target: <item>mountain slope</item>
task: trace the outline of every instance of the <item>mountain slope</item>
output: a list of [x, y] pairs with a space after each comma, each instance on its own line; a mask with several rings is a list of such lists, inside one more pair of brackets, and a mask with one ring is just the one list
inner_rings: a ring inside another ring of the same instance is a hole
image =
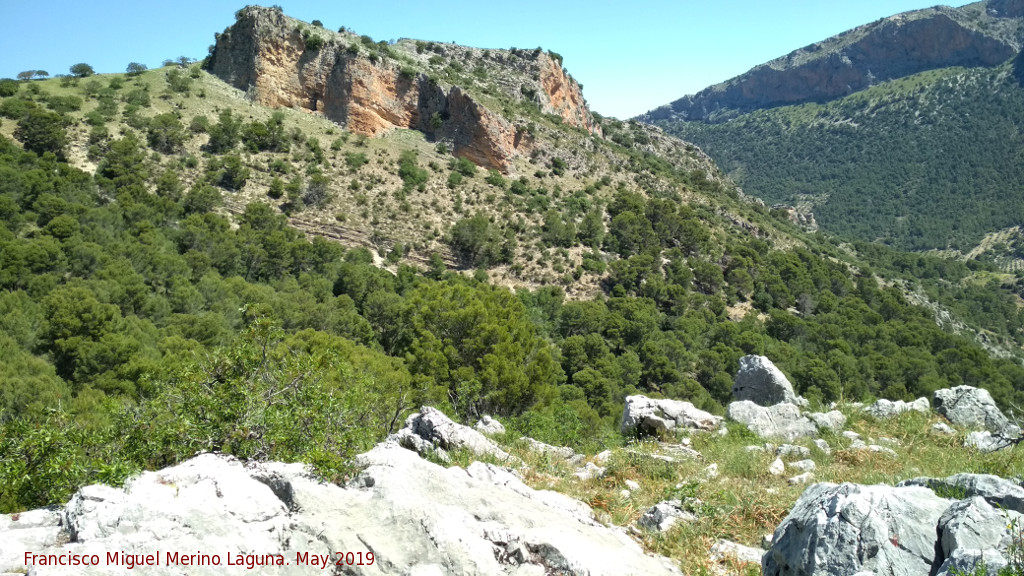
[[[1021, 188], [1020, 133], [1024, 123], [1024, 92], [1019, 51], [1023, 6], [1020, 2], [980, 2], [956, 9], [941, 7], [898, 15], [848, 32], [755, 69], [749, 73], [645, 115], [644, 119], [702, 147], [749, 193], [770, 202], [793, 205], [813, 213], [824, 230], [868, 241], [882, 241], [903, 249], [953, 249], [967, 254], [985, 235], [1018, 225], [1024, 213], [1024, 192]], [[831, 63], [841, 62], [842, 73], [857, 76], [837, 89]], [[792, 94], [780, 98], [779, 89]]]
[[851, 30], [756, 67], [744, 74], [647, 113], [640, 118], [649, 122], [674, 120], [719, 122], [736, 115], [760, 109], [811, 102], [825, 102], [857, 92], [876, 83], [928, 70], [957, 66], [970, 67], [998, 65], [1015, 55], [1020, 49], [1024, 31], [1020, 17], [1024, 2], [1014, 0], [1001, 2], [980, 2], [957, 9], [942, 6], [899, 14]]
[[1018, 225], [1024, 212], [1024, 174], [1021, 155], [1024, 120], [1024, 92], [1012, 63], [997, 67], [932, 71], [885, 83], [824, 105], [810, 104], [752, 112], [718, 125], [695, 122], [666, 124], [666, 130], [699, 144], [750, 193], [771, 202], [794, 204], [813, 210], [818, 222], [826, 230], [857, 238], [883, 241], [904, 249], [957, 248], [966, 252], [988, 232]]

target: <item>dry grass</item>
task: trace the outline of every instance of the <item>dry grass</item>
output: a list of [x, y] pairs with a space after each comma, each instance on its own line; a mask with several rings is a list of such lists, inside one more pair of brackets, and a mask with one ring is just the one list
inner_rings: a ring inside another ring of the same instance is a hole
[[[693, 434], [690, 441], [701, 457], [667, 462], [651, 457], [659, 452], [658, 442], [632, 443], [612, 451], [604, 477], [582, 482], [571, 475], [576, 467], [561, 460], [531, 452], [524, 442], [512, 442], [508, 449], [523, 461], [520, 471], [526, 483], [536, 489], [553, 489], [588, 503], [603, 523], [631, 527], [649, 507], [663, 500], [681, 499], [698, 517], [691, 523], [680, 522], [664, 533], [634, 530], [639, 541], [649, 550], [676, 559], [685, 574], [760, 574], [759, 566], [728, 559], [716, 564], [709, 559], [709, 550], [719, 538], [758, 548], [764, 535], [773, 533], [806, 488], [787, 483], [794, 470], [776, 478], [767, 472], [775, 454], [747, 451], [747, 445], [764, 446], [766, 441], [731, 423], [728, 435]], [[895, 438], [897, 457], [849, 448], [850, 440], [830, 433], [824, 436], [834, 450], [829, 456], [807, 441], [795, 442], [811, 448], [811, 458], [816, 462], [815, 481], [893, 484], [916, 476], [946, 476], [959, 472], [983, 472], [1007, 476], [1024, 469], [1024, 451], [1020, 448], [995, 454], [981, 454], [963, 447], [963, 434], [951, 437], [936, 435], [929, 430], [939, 418], [911, 412], [882, 422], [849, 408], [840, 408], [850, 417], [845, 429], [858, 432], [866, 443], [877, 443], [879, 438]], [[720, 475], [711, 479], [704, 468], [716, 462]], [[639, 483], [640, 488], [622, 496], [627, 480]]]

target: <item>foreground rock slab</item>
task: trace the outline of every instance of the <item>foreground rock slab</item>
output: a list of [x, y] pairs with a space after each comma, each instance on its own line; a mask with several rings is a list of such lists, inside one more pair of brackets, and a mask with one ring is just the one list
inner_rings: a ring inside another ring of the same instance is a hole
[[765, 576], [801, 575], [816, 576], [865, 573], [869, 574], [930, 575], [935, 558], [936, 528], [939, 519], [951, 503], [937, 496], [931, 490], [921, 487], [863, 486], [849, 483], [840, 485], [821, 483], [808, 488], [774, 533], [772, 548], [762, 558], [762, 571]]
[[[358, 575], [458, 574], [463, 575], [677, 575], [681, 574], [668, 559], [646, 555], [625, 533], [598, 524], [585, 504], [554, 492], [532, 490], [505, 468], [475, 462], [468, 469], [439, 467], [396, 445], [385, 444], [360, 457], [365, 470], [347, 487], [324, 484], [309, 476], [301, 465], [270, 464], [247, 466], [227, 456], [203, 455], [171, 468], [142, 474], [122, 490], [98, 485], [82, 489], [61, 509], [0, 517], [0, 572], [25, 572], [24, 552], [106, 555], [109, 550], [143, 555], [162, 551], [161, 565], [143, 568], [148, 575], [222, 575], [230, 572], [226, 564], [229, 556], [253, 554], [291, 564], [257, 566], [260, 575], [308, 574], [327, 563], [331, 572]], [[221, 566], [165, 566], [167, 550], [218, 556]], [[34, 567], [31, 574], [125, 574], [126, 566], [102, 565], [95, 567]], [[363, 552], [362, 563], [335, 568], [336, 551]]]

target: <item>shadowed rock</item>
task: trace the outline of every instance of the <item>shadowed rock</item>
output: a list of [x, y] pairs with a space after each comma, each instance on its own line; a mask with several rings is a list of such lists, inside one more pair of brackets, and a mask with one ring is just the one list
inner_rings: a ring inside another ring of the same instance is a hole
[[803, 399], [799, 399], [794, 392], [792, 385], [783, 373], [767, 357], [754, 355], [746, 355], [739, 360], [740, 366], [735, 378], [732, 393], [736, 401], [749, 400], [761, 406], [770, 406], [781, 403], [789, 403], [802, 405], [806, 403]]

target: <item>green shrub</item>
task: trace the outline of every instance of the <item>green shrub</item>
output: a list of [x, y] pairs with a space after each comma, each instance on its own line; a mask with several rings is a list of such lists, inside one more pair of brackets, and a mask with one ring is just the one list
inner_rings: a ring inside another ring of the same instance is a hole
[[476, 174], [477, 167], [473, 162], [466, 158], [462, 157], [458, 157], [451, 160], [449, 164], [450, 169], [466, 177], [472, 177]]
[[355, 173], [363, 166], [367, 164], [369, 160], [365, 153], [359, 152], [349, 152], [345, 154], [345, 161], [348, 168], [351, 173]]
[[0, 102], [0, 116], [16, 120], [20, 120], [32, 109], [38, 106], [32, 101], [19, 98], [9, 98]]
[[14, 96], [18, 92], [20, 85], [15, 79], [5, 78], [0, 80], [0, 97], [7, 97]]
[[313, 51], [319, 50], [324, 46], [326, 42], [324, 38], [311, 32], [309, 29], [305, 29], [302, 34], [306, 50]]
[[447, 185], [451, 190], [462, 184], [463, 178], [461, 173], [454, 171], [449, 174]]
[[488, 174], [484, 181], [493, 186], [504, 189], [508, 183], [498, 170], [493, 169], [488, 171]]
[[407, 190], [417, 187], [423, 187], [429, 178], [429, 173], [418, 165], [418, 156], [416, 152], [412, 150], [406, 150], [400, 156], [398, 176], [402, 179], [404, 184], [403, 188]]

